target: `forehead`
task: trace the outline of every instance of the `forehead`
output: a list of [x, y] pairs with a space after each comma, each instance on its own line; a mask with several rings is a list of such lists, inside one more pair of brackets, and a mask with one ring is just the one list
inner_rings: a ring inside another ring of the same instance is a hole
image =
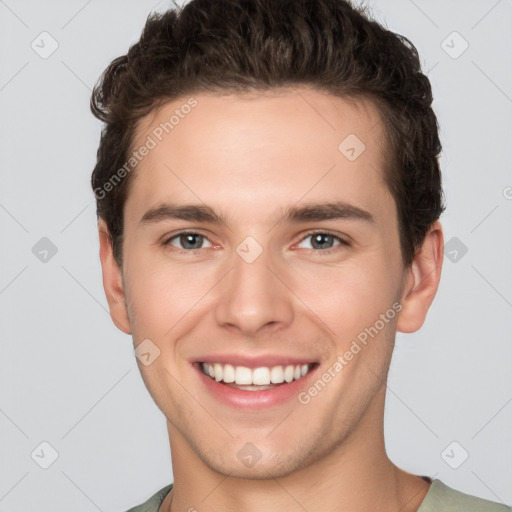
[[368, 99], [347, 99], [305, 87], [239, 94], [224, 94], [200, 93], [178, 98], [155, 109], [138, 123], [132, 150], [148, 145], [152, 147], [138, 164], [128, 201], [146, 205], [170, 199], [188, 201], [193, 198], [210, 204], [231, 199], [244, 202], [247, 210], [251, 204], [261, 207], [296, 202], [307, 196], [312, 200], [358, 200], [368, 203], [378, 194], [387, 194], [383, 178], [385, 158], [383, 128], [378, 108]]
[[[292, 147], [296, 153], [301, 151], [300, 141], [294, 142], [291, 136], [310, 137], [312, 141], [324, 138], [326, 143], [339, 150], [337, 143], [345, 135], [353, 134], [371, 144], [375, 142], [383, 143], [383, 128], [379, 111], [373, 101], [365, 97], [341, 97], [304, 86], [295, 88], [285, 87], [262, 91], [216, 94], [203, 92], [191, 95], [186, 95], [160, 105], [139, 121], [134, 134], [133, 147], [142, 144], [146, 136], [151, 135], [157, 143], [163, 142], [170, 144], [181, 135], [180, 140], [208, 146], [226, 142], [233, 143], [236, 137], [240, 140], [259, 129], [257, 142], [268, 145], [270, 141], [281, 144], [282, 153]], [[275, 134], [282, 127], [288, 128], [278, 141]], [[314, 148], [302, 146], [305, 151]], [[369, 147], [370, 152], [376, 148]]]

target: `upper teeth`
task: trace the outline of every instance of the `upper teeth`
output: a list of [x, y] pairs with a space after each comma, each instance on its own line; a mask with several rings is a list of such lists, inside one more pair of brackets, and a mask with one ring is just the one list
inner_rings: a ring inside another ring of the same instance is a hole
[[252, 369], [247, 367], [216, 363], [212, 364], [206, 363], [202, 363], [202, 371], [207, 375], [219, 382], [230, 383], [235, 383], [238, 385], [260, 385], [279, 384], [285, 382], [289, 383], [306, 375], [310, 369], [309, 364], [266, 367], [260, 367]]

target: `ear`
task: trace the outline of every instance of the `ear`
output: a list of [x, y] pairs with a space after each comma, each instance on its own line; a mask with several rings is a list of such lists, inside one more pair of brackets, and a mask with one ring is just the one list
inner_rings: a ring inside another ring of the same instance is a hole
[[103, 285], [108, 303], [111, 317], [115, 325], [122, 331], [127, 334], [131, 334], [131, 330], [125, 296], [122, 275], [122, 271], [114, 257], [113, 252], [110, 233], [103, 219], [99, 219], [98, 223], [100, 252], [100, 256], [103, 278]]
[[405, 284], [401, 300], [402, 306], [397, 322], [397, 330], [404, 333], [411, 333], [420, 329], [424, 322], [428, 311], [436, 294], [439, 284], [441, 274], [444, 252], [444, 238], [441, 224], [437, 220], [431, 226], [422, 244], [417, 250], [411, 264], [406, 270], [404, 280]]

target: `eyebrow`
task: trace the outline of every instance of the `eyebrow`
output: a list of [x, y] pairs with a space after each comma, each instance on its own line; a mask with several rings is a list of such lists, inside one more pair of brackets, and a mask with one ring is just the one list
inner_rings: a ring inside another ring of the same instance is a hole
[[[370, 212], [350, 204], [342, 202], [331, 203], [311, 204], [299, 207], [297, 206], [290, 208], [281, 218], [278, 222], [299, 223], [341, 219], [354, 220], [360, 220], [375, 224], [375, 218]], [[174, 219], [209, 223], [213, 224], [226, 225], [226, 220], [223, 216], [218, 214], [210, 207], [206, 205], [180, 205], [162, 204], [147, 211], [140, 220], [141, 224], [151, 224]]]
[[363, 209], [344, 202], [334, 202], [332, 203], [327, 203], [306, 205], [301, 207], [294, 207], [286, 212], [281, 221], [293, 223], [341, 219], [356, 220], [362, 220], [371, 223], [375, 223], [375, 218], [371, 213]]
[[155, 223], [167, 220], [176, 219], [203, 222], [217, 224], [226, 224], [225, 220], [222, 216], [215, 213], [213, 209], [205, 205], [179, 205], [162, 204], [147, 211], [140, 220], [140, 223], [145, 224]]

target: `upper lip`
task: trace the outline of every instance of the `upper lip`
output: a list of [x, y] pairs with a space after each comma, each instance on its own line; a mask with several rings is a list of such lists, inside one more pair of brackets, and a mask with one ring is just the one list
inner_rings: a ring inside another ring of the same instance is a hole
[[285, 355], [261, 355], [255, 356], [239, 355], [230, 353], [232, 354], [224, 354], [206, 355], [202, 357], [195, 358], [193, 362], [200, 363], [205, 363], [212, 364], [216, 363], [225, 364], [230, 364], [233, 366], [241, 366], [251, 368], [281, 366], [312, 364], [318, 362], [313, 358], [308, 358]]

